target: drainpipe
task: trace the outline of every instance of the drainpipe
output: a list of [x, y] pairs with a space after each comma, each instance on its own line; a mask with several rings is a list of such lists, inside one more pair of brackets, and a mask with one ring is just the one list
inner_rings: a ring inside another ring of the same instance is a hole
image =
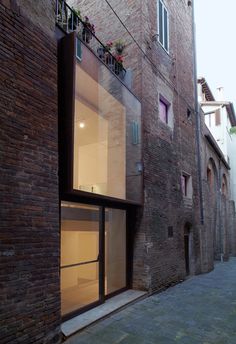
[[219, 174], [218, 179], [219, 191], [218, 195], [219, 194], [218, 198], [219, 200], [219, 227], [220, 245], [220, 261], [223, 262], [224, 253], [223, 244], [223, 238], [222, 221], [221, 212], [222, 212], [221, 195], [222, 195], [221, 184], [221, 159], [219, 159]]
[[197, 64], [196, 53], [196, 32], [194, 18], [194, 1], [192, 1], [192, 24], [193, 32], [192, 30], [193, 50], [193, 55], [194, 77], [194, 88], [195, 104], [195, 108], [196, 130], [196, 136], [197, 154], [198, 176], [199, 189], [200, 207], [200, 218], [201, 224], [204, 224], [204, 219], [203, 198], [202, 179], [201, 170], [202, 172], [201, 153], [201, 127], [200, 106], [198, 100], [197, 78], [197, 67], [196, 62]]

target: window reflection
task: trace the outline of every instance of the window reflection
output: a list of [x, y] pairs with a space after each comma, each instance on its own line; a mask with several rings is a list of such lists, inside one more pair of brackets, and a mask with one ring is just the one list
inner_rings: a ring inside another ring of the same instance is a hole
[[120, 102], [103, 88], [77, 65], [76, 80], [76, 94], [74, 124], [74, 178], [73, 183], [74, 189], [125, 199], [126, 197], [126, 109]]

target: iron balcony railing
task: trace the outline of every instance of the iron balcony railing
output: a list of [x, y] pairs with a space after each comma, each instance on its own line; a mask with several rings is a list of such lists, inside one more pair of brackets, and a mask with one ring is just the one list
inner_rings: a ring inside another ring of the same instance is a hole
[[97, 37], [94, 32], [92, 25], [87, 21], [83, 21], [77, 14], [74, 9], [69, 6], [64, 0], [56, 0], [56, 22], [67, 34], [73, 31], [77, 31], [77, 37], [84, 43], [91, 48], [93, 52], [97, 55], [100, 60], [107, 65], [109, 69], [121, 78], [124, 78], [126, 71], [122, 64]]

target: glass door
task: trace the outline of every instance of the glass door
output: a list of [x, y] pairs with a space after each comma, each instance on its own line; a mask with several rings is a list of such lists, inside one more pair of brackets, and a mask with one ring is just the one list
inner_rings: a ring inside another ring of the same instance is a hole
[[126, 288], [127, 283], [126, 278], [127, 261], [126, 254], [126, 210], [106, 208], [105, 213], [105, 295], [109, 295], [119, 291], [120, 290]]
[[126, 245], [126, 210], [115, 209], [63, 201], [61, 205], [61, 302], [62, 316], [66, 316], [70, 317], [74, 313], [84, 311], [103, 302], [107, 298], [127, 287], [126, 272], [127, 268]]
[[96, 206], [91, 206], [68, 202], [63, 202], [61, 209], [61, 304], [63, 316], [85, 307], [93, 303], [101, 301], [101, 287], [99, 281], [99, 272], [101, 264], [99, 252], [100, 242], [100, 216], [101, 208]]

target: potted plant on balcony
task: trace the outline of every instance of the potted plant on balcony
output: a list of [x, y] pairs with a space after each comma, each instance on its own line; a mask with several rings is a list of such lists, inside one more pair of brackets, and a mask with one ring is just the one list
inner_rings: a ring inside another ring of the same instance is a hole
[[110, 42], [107, 42], [105, 46], [102, 46], [97, 49], [97, 52], [100, 59], [105, 60], [106, 53], [111, 51], [112, 45], [113, 47], [113, 42], [109, 41]]
[[120, 75], [123, 71], [123, 65], [124, 59], [122, 55], [118, 54], [119, 55], [115, 55], [116, 61], [115, 59], [114, 70], [115, 74]]
[[84, 42], [89, 43], [91, 40], [93, 36], [94, 34], [95, 36], [95, 26], [90, 22], [88, 17], [86, 16], [84, 21], [83, 24], [82, 38]]
[[120, 55], [122, 54], [125, 48], [125, 43], [121, 40], [117, 40], [115, 43], [115, 49], [117, 54]]
[[77, 10], [72, 7], [72, 11], [71, 11], [68, 23], [69, 30], [74, 31], [74, 30], [78, 30], [79, 24], [80, 23], [79, 19], [81, 19], [81, 13], [79, 9], [77, 9]]

